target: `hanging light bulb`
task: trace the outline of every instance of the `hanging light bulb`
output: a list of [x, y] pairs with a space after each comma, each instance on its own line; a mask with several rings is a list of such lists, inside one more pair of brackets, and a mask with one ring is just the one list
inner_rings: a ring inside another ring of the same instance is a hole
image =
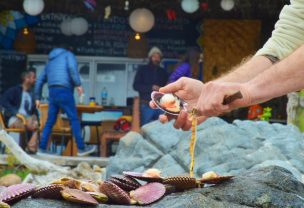
[[23, 29], [23, 33], [24, 35], [28, 35], [29, 33], [28, 28], [26, 27], [24, 28]]
[[134, 38], [136, 39], [134, 40], [140, 40], [141, 38], [140, 34], [138, 33], [136, 33]]
[[128, 11], [129, 9], [129, 1], [127, 0], [125, 1], [125, 5], [124, 10]]

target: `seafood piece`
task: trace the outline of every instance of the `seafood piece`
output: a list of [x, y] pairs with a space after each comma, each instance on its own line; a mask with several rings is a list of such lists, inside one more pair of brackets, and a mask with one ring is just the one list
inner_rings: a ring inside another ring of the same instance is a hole
[[172, 193], [176, 192], [176, 187], [172, 185], [166, 184], [164, 184], [164, 185], [166, 189], [166, 195], [168, 195]]
[[158, 108], [172, 115], [178, 115], [181, 110], [186, 110], [186, 108], [188, 105], [186, 102], [176, 96], [172, 94], [167, 94], [159, 92], [154, 91], [153, 93], [152, 91], [151, 98], [152, 100]]
[[157, 169], [153, 168], [151, 168], [147, 170], [143, 173], [144, 178], [145, 177], [151, 177], [160, 178], [161, 176], [161, 171]]
[[163, 184], [168, 184], [174, 186], [175, 186], [176, 190], [180, 191], [185, 190], [186, 190], [198, 187], [198, 183], [195, 178], [190, 177], [186, 176], [176, 176], [172, 177], [168, 177], [164, 178]]
[[89, 192], [98, 192], [99, 188], [98, 185], [94, 184], [93, 182], [89, 182], [81, 181], [81, 185], [80, 186], [82, 191]]
[[12, 185], [8, 187], [3, 191], [0, 194], [0, 201], [4, 202], [10, 205], [21, 200], [22, 199], [26, 198], [32, 194], [35, 190], [35, 186], [31, 184], [15, 184], [17, 185]]
[[111, 178], [108, 180], [118, 186], [125, 191], [130, 192], [128, 191], [136, 190], [134, 189], [139, 188], [134, 186], [133, 186], [126, 182], [124, 182], [114, 178]]
[[141, 205], [145, 205], [150, 204], [158, 200], [163, 197], [166, 192], [166, 189], [164, 185], [160, 183], [156, 183], [156, 182], [154, 183], [149, 183], [143, 186], [142, 186], [134, 191], [131, 191], [130, 194], [131, 198], [136, 201]]
[[81, 184], [82, 182], [78, 180], [68, 177], [65, 177], [61, 178], [50, 183], [53, 184], [60, 184], [64, 186], [72, 189], [76, 189], [81, 190]]
[[1, 202], [0, 200], [0, 208], [10, 208], [10, 205], [4, 202]]
[[199, 180], [201, 183], [210, 184], [219, 184], [229, 180], [233, 178], [235, 176], [221, 176], [216, 173], [212, 171], [208, 172], [207, 172], [203, 174], [201, 179]]
[[160, 184], [163, 180], [163, 178], [159, 177], [153, 177], [143, 176], [143, 173], [133, 172], [128, 171], [125, 171], [122, 173], [126, 176], [137, 179], [148, 182], [160, 182]]
[[54, 199], [62, 199], [61, 191], [65, 188], [64, 187], [63, 185], [55, 184], [52, 184], [36, 189], [33, 195], [32, 194], [32, 198], [37, 198]]
[[104, 194], [99, 192], [85, 192], [90, 195], [100, 203], [104, 203], [108, 201], [108, 197]]
[[98, 203], [91, 195], [87, 193], [77, 189], [71, 189], [67, 188], [61, 191], [61, 193], [63, 198], [68, 201], [77, 203], [81, 204], [92, 205], [97, 205]]
[[111, 182], [107, 181], [104, 182], [104, 183], [100, 185], [100, 188], [101, 192], [106, 194], [113, 203], [118, 204], [126, 205], [130, 205], [131, 201], [131, 199], [128, 193], [126, 192], [118, 186]]

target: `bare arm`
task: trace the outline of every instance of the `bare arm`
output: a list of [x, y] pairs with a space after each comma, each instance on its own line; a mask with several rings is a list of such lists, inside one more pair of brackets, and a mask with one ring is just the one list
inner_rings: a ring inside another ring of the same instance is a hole
[[231, 82], [242, 83], [246, 82], [250, 80], [267, 69], [272, 65], [272, 62], [267, 58], [263, 56], [255, 56], [251, 58], [248, 61], [243, 64], [242, 63], [238, 66], [233, 69], [227, 74], [215, 80], [216, 82], [220, 81], [221, 82]]

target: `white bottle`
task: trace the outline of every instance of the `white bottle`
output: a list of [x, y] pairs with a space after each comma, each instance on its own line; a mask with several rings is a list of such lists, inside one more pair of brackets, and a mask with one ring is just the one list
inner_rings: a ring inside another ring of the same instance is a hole
[[107, 105], [108, 93], [106, 86], [105, 88], [104, 86], [101, 92], [101, 104], [102, 106], [106, 106]]

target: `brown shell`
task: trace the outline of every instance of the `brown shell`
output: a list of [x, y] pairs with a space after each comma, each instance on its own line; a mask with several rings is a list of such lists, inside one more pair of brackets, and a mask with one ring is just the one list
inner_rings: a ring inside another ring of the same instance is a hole
[[107, 181], [104, 182], [104, 183], [100, 185], [100, 190], [108, 196], [111, 201], [112, 202], [116, 204], [129, 205], [131, 201], [131, 199], [128, 193], [126, 192], [118, 186], [111, 182]]
[[57, 184], [64, 185], [64, 186], [72, 189], [76, 189], [81, 190], [81, 181], [68, 177], [65, 177], [61, 178], [52, 182], [51, 184]]
[[105, 194], [98, 192], [87, 192], [85, 193], [89, 194], [100, 203], [104, 203], [108, 201], [108, 196], [105, 195]]
[[161, 183], [163, 182], [163, 178], [159, 177], [151, 177], [143, 176], [143, 173], [135, 172], [125, 171], [122, 173], [126, 176], [137, 179], [148, 182], [157, 182]]
[[206, 179], [202, 179], [198, 180], [202, 183], [209, 184], [219, 184], [229, 180], [233, 178], [235, 176], [215, 176], [217, 177]]
[[61, 191], [61, 193], [63, 198], [68, 201], [74, 202], [80, 204], [93, 205], [97, 205], [98, 203], [91, 195], [87, 193], [77, 189], [71, 189], [67, 188]]
[[195, 188], [197, 187], [197, 184], [196, 179], [188, 176], [175, 176], [173, 177], [168, 177], [164, 178], [164, 179], [163, 183], [166, 184], [176, 186], [174, 187], [178, 190], [185, 190]]
[[114, 178], [124, 183], [130, 184], [128, 185], [138, 188], [142, 185], [135, 179], [127, 176], [120, 176], [116, 175], [118, 176], [113, 176], [110, 178]]
[[87, 192], [97, 192], [99, 188], [98, 185], [95, 184], [91, 182], [81, 182], [81, 190]]
[[130, 194], [132, 198], [133, 199], [139, 203], [139, 204], [144, 205], [150, 204], [162, 198], [166, 192], [166, 189], [164, 185], [160, 183], [154, 182], [153, 183], [149, 183], [145, 185], [140, 187], [134, 191], [133, 190]]
[[3, 191], [0, 194], [0, 201], [2, 201], [11, 205], [12, 204], [21, 200], [22, 199], [26, 198], [32, 194], [35, 190], [35, 186], [31, 184], [19, 184], [15, 185], [12, 185], [8, 187]]
[[176, 192], [176, 187], [172, 185], [166, 184], [164, 184], [164, 185], [166, 189], [166, 194], [168, 195], [172, 193]]
[[32, 196], [32, 198], [37, 198], [54, 199], [62, 199], [61, 191], [65, 188], [64, 187], [63, 185], [55, 184], [52, 184], [36, 189], [35, 193]]

